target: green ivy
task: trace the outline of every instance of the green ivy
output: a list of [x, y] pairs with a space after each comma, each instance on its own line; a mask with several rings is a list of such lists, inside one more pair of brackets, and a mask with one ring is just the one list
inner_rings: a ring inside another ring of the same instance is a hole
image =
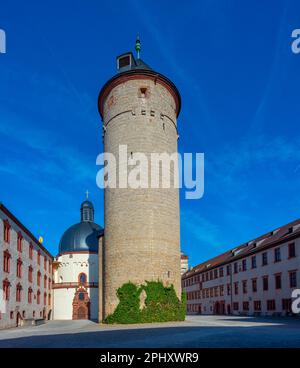
[[[116, 291], [119, 299], [119, 303], [113, 314], [109, 315], [103, 322], [110, 324], [117, 323], [123, 324], [138, 323], [160, 322], [175, 321], [184, 321], [185, 317], [186, 303], [186, 295], [184, 292], [180, 301], [177, 296], [173, 285], [165, 287], [161, 281], [146, 281], [145, 285], [138, 286], [130, 282], [126, 283]], [[146, 294], [145, 305], [141, 310], [140, 303], [140, 297], [143, 290]]]

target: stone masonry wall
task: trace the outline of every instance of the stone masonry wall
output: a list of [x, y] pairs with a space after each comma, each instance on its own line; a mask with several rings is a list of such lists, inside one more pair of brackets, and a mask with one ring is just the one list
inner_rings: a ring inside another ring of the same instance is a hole
[[[139, 284], [143, 283], [147, 280], [162, 280], [165, 285], [173, 284], [179, 298], [181, 293], [180, 264], [179, 195], [178, 188], [140, 189], [115, 189], [109, 188], [105, 189], [105, 226], [104, 249], [104, 315], [112, 314], [118, 303], [116, 292], [117, 288], [129, 281]], [[159, 153], [167, 152], [171, 154], [177, 152], [177, 135], [176, 109], [174, 98], [166, 88], [158, 82], [146, 78], [126, 81], [114, 87], [106, 98], [104, 105], [104, 142], [105, 152], [111, 152], [118, 158], [119, 145], [128, 145], [128, 157], [131, 153], [143, 152], [149, 157], [152, 152]]]

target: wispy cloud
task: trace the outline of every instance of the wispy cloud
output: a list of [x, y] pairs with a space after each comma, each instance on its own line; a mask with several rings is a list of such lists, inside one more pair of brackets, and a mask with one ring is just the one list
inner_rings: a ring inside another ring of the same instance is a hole
[[263, 121], [262, 116], [263, 110], [274, 87], [278, 82], [278, 71], [282, 64], [280, 63], [282, 44], [282, 40], [286, 41], [285, 26], [288, 8], [289, 4], [283, 1], [283, 8], [279, 26], [277, 34], [276, 42], [274, 46], [274, 55], [272, 63], [270, 66], [269, 71], [268, 78], [260, 100], [254, 113], [251, 123], [249, 127], [249, 133], [253, 133], [255, 131], [259, 128], [261, 131]]
[[[96, 176], [95, 158], [78, 149], [73, 146], [61, 143], [51, 131], [42, 129], [36, 129], [34, 124], [14, 113], [9, 112], [0, 107], [0, 112], [3, 119], [0, 129], [0, 136], [2, 136], [2, 147], [8, 139], [12, 144], [5, 148], [7, 153], [0, 166], [1, 171], [20, 177], [24, 180], [40, 187], [40, 192], [44, 189], [46, 194], [51, 185], [51, 190], [66, 191], [67, 187], [75, 183], [85, 182]], [[64, 182], [64, 187], [58, 184]]]
[[194, 244], [190, 244], [189, 247], [195, 247], [199, 252], [203, 248], [209, 248], [220, 249], [221, 245], [222, 245], [221, 241], [222, 237], [221, 230], [217, 224], [211, 222], [206, 218], [205, 218], [195, 211], [190, 209], [185, 208], [181, 210], [181, 222], [184, 227], [184, 231], [189, 234], [196, 243]]
[[262, 169], [269, 170], [269, 174], [272, 174], [274, 180], [280, 176], [288, 170], [292, 173], [296, 171], [295, 168], [299, 167], [300, 157], [300, 139], [296, 137], [293, 139], [287, 139], [282, 136], [277, 136], [270, 137], [262, 135], [256, 136], [251, 140], [244, 140], [233, 145], [225, 145], [222, 149], [222, 151], [210, 156], [206, 155], [207, 163], [206, 167], [214, 177], [218, 178], [218, 182], [224, 185], [232, 185], [234, 180], [239, 183], [245, 178], [245, 174], [249, 174], [249, 170], [254, 169]]
[[130, 3], [132, 8], [152, 39], [161, 58], [163, 58], [167, 64], [169, 69], [174, 73], [176, 80], [184, 85], [188, 85], [190, 90], [194, 92], [190, 94], [190, 98], [195, 100], [198, 108], [198, 116], [201, 110], [203, 116], [202, 120], [202, 124], [211, 121], [211, 117], [207, 108], [204, 102], [201, 86], [199, 80], [195, 80], [194, 74], [186, 68], [184, 68], [182, 63], [178, 63], [176, 54], [169, 41], [174, 39], [171, 37], [167, 37], [166, 33], [159, 23], [159, 19], [145, 6], [138, 0], [131, 0]]

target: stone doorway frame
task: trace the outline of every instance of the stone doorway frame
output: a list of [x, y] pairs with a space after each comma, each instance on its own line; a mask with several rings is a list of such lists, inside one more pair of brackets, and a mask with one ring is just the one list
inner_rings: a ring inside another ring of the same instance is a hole
[[[82, 286], [80, 286], [76, 291], [74, 297], [72, 305], [73, 307], [72, 319], [74, 320], [85, 319], [90, 319], [90, 299], [86, 288]], [[84, 310], [83, 317], [82, 316], [79, 312], [83, 312], [81, 311]]]

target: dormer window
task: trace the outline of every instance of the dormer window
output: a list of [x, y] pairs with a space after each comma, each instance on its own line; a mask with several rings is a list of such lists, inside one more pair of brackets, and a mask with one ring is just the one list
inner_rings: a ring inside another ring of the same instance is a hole
[[132, 64], [132, 57], [133, 57], [131, 53], [127, 53], [129, 54], [124, 54], [118, 57], [117, 60], [117, 68], [118, 70], [126, 67], [130, 67]]

